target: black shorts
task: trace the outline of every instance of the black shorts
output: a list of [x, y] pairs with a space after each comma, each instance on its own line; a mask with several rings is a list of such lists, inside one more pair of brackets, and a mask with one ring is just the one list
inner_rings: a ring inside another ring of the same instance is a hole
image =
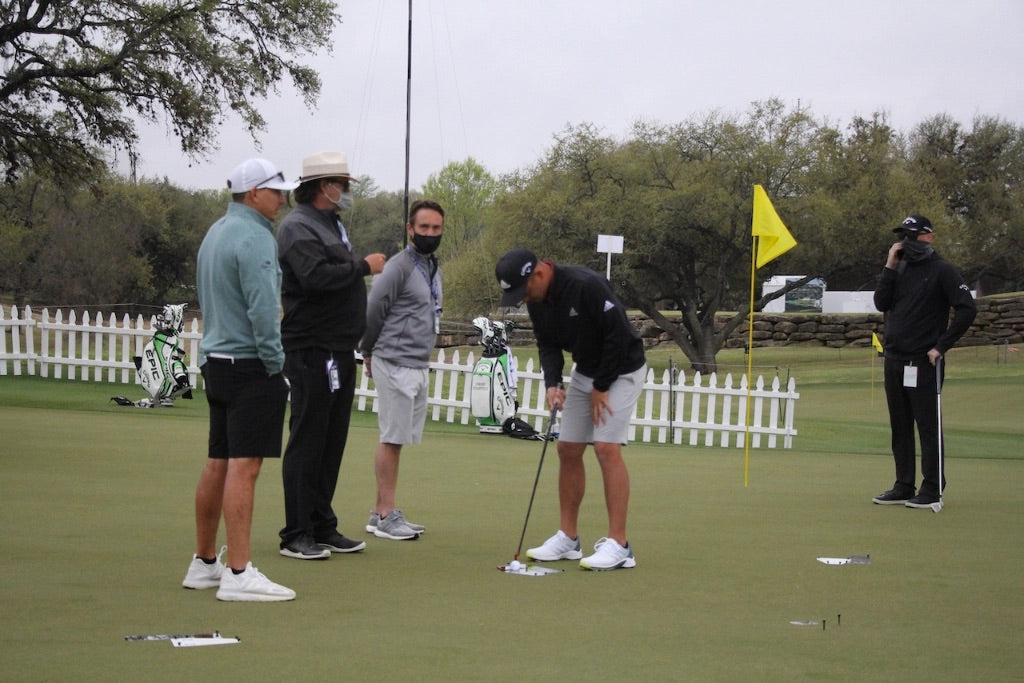
[[255, 457], [264, 458], [278, 458], [281, 454], [283, 426], [289, 389], [281, 373], [268, 376], [262, 361], [255, 359], [226, 360], [210, 358], [201, 369], [205, 382], [205, 390], [210, 412], [208, 457], [218, 459]]

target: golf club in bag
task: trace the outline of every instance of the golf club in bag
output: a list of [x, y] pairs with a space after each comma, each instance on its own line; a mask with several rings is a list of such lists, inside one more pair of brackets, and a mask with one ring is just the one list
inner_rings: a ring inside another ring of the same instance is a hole
[[519, 562], [519, 556], [521, 552], [529, 519], [531, 512], [548, 444], [552, 439], [552, 431], [558, 409], [555, 405], [550, 411], [547, 428], [543, 439], [544, 443], [541, 454], [521, 534], [515, 555], [512, 562], [497, 567], [500, 571], [511, 574], [537, 576], [558, 573], [562, 570], [541, 567], [535, 564], [531, 565]]
[[516, 438], [533, 439], [544, 438], [526, 422], [516, 417], [519, 404], [517, 399], [516, 358], [511, 354], [509, 344], [509, 332], [515, 327], [513, 322], [492, 321], [486, 317], [474, 318], [473, 325], [480, 331], [480, 342], [483, 347], [483, 355], [476, 363], [472, 372], [470, 402], [471, 414], [475, 419], [480, 433], [491, 434], [507, 434]]
[[118, 405], [141, 407], [172, 406], [176, 397], [192, 399], [191, 387], [188, 375], [184, 349], [178, 342], [184, 325], [184, 314], [187, 304], [167, 304], [156, 318], [154, 335], [144, 347], [142, 356], [134, 356], [138, 382], [151, 396], [135, 402], [123, 396], [111, 397]]
[[933, 512], [937, 513], [942, 510], [943, 506], [944, 472], [944, 439], [943, 435], [942, 418], [941, 398], [943, 378], [943, 358], [940, 356], [936, 361], [935, 367], [937, 400], [936, 404], [937, 414], [938, 458], [938, 489], [939, 487], [938, 501], [930, 505]]

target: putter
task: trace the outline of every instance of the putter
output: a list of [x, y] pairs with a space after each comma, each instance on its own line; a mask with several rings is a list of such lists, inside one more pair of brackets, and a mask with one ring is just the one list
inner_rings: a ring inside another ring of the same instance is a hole
[[935, 368], [937, 397], [937, 421], [938, 443], [938, 478], [939, 500], [930, 506], [934, 514], [941, 511], [943, 507], [943, 502], [942, 498], [944, 485], [943, 474], [943, 464], [944, 456], [941, 400], [943, 367], [943, 357], [937, 359]]
[[[511, 564], [498, 566], [499, 570], [509, 573], [528, 573], [530, 568], [518, 561], [522, 548], [528, 523], [548, 444], [552, 439], [552, 433], [558, 406], [554, 406], [550, 411], [548, 423], [535, 479], [531, 493], [524, 523], [516, 553]], [[548, 570], [541, 573], [549, 573]]]

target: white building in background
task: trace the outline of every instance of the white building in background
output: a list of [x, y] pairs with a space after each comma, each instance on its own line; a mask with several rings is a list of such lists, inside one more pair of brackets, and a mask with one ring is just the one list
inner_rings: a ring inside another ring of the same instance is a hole
[[[825, 282], [820, 279], [814, 279], [805, 285], [790, 292], [766, 305], [762, 312], [768, 313], [801, 312], [844, 313], [877, 313], [873, 303], [873, 290], [859, 291], [828, 291]], [[801, 279], [805, 276], [776, 276], [764, 281], [762, 289], [762, 296], [783, 288], [787, 283]]]

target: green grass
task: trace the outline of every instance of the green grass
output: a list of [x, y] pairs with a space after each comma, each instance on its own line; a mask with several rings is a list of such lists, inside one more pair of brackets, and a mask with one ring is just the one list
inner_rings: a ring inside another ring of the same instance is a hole
[[[755, 361], [798, 378], [797, 435], [793, 450], [751, 450], [749, 487], [743, 487], [743, 450], [633, 444], [627, 450], [633, 486], [630, 531], [639, 562], [635, 570], [588, 574], [564, 562], [565, 574], [531, 579], [495, 571], [514, 554], [542, 446], [452, 425], [431, 426], [423, 443], [403, 457], [399, 498], [409, 517], [430, 527], [421, 540], [403, 543], [369, 539], [367, 552], [313, 564], [279, 557], [276, 533], [283, 520], [279, 461], [268, 461], [258, 486], [253, 535], [254, 561], [262, 571], [300, 594], [294, 603], [218, 604], [212, 592], [179, 588], [193, 544], [192, 494], [205, 454], [206, 406], [201, 394], [170, 409], [127, 409], [108, 402], [113, 394], [138, 395], [136, 387], [0, 376], [0, 510], [7, 530], [0, 542], [0, 641], [4, 680], [272, 680], [320, 678], [358, 680], [771, 680], [1017, 680], [1024, 663], [1020, 567], [1024, 557], [1024, 461], [1020, 449], [1024, 362], [966, 349], [953, 352], [943, 402], [949, 460], [946, 508], [940, 513], [871, 505], [869, 498], [892, 482], [880, 367], [872, 396], [870, 353], [786, 349], [755, 351]], [[359, 539], [373, 496], [372, 455], [376, 434], [372, 416], [356, 415], [335, 504], [345, 533]], [[525, 544], [539, 544], [557, 525], [555, 447], [549, 447]], [[163, 642], [127, 643], [125, 634], [213, 631], [241, 637], [239, 645], [182, 650]], [[589, 490], [580, 519], [585, 546], [605, 532], [599, 473], [588, 453]], [[830, 567], [814, 561], [817, 556], [871, 555], [869, 566]], [[790, 625], [793, 620], [825, 620], [825, 628]]]

